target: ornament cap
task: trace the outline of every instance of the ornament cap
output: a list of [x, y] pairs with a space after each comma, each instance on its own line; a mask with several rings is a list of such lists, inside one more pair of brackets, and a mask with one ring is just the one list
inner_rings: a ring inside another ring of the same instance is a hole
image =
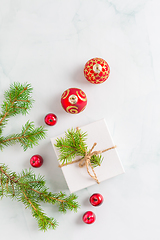
[[102, 70], [102, 66], [100, 64], [96, 63], [97, 64], [93, 65], [93, 71], [96, 73], [100, 73]]
[[78, 101], [78, 97], [75, 95], [73, 94], [69, 96], [69, 99], [68, 99], [71, 104], [76, 104]]

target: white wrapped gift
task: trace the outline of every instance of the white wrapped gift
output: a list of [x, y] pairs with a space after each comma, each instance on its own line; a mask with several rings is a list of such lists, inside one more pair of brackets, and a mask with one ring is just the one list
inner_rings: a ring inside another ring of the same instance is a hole
[[[105, 119], [100, 120], [81, 127], [77, 126], [83, 131], [81, 132], [87, 132], [87, 138], [86, 142], [88, 147], [88, 150], [92, 148], [93, 144], [96, 142], [97, 144], [94, 149], [94, 151], [104, 150], [105, 149], [113, 147], [115, 145], [108, 130], [108, 128]], [[83, 189], [92, 185], [97, 184], [95, 180], [89, 175], [85, 166], [81, 168], [79, 167], [78, 163], [74, 163], [72, 164], [66, 165], [61, 168], [63, 173], [69, 189], [71, 193]], [[94, 170], [99, 181], [100, 182], [116, 176], [125, 172], [117, 152], [117, 148], [114, 148], [110, 150], [103, 153], [102, 154], [103, 158], [104, 158], [102, 163], [101, 166], [95, 167]], [[65, 137], [65, 132], [64, 134], [51, 138], [51, 142], [53, 146], [56, 155], [58, 160], [60, 154], [59, 150], [55, 147], [57, 137], [58, 138]], [[76, 157], [75, 160], [80, 158], [81, 157]]]

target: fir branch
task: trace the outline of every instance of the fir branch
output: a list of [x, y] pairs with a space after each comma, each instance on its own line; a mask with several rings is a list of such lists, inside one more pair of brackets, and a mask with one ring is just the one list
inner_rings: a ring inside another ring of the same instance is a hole
[[[57, 137], [55, 146], [59, 149], [60, 153], [58, 161], [59, 160], [62, 164], [61, 166], [65, 165], [70, 164], [73, 162], [76, 162], [80, 160], [77, 160], [73, 161], [73, 160], [76, 156], [85, 157], [86, 153], [88, 153], [92, 151], [94, 149], [87, 150], [86, 138], [87, 134], [86, 132], [82, 132], [81, 129], [78, 128], [74, 129], [72, 127], [71, 131], [69, 128], [65, 133], [65, 137], [63, 138], [58, 138]], [[90, 161], [93, 168], [100, 166], [103, 160], [103, 158], [100, 154], [98, 155], [92, 155], [91, 157], [91, 161]]]
[[104, 158], [103, 159], [102, 155], [92, 155], [91, 160], [90, 161], [93, 168], [96, 168], [94, 167], [100, 166]]
[[59, 159], [62, 164], [65, 164], [72, 161], [75, 157], [76, 156], [85, 156], [85, 152], [87, 151], [86, 139], [87, 133], [85, 132], [83, 132], [79, 129], [74, 129], [72, 128], [71, 130], [67, 130], [65, 133], [65, 138], [60, 138], [56, 139], [56, 143], [55, 145], [58, 149], [59, 147], [60, 154]]
[[15, 82], [16, 83], [11, 84], [9, 90], [4, 93], [4, 97], [5, 99], [2, 104], [1, 109], [2, 111], [0, 115], [0, 134], [2, 133], [2, 129], [11, 116], [16, 116], [14, 115], [21, 114], [26, 115], [29, 111], [31, 108], [34, 101], [31, 96], [32, 91], [33, 89], [30, 84], [24, 83], [26, 84], [23, 84]]
[[25, 151], [29, 148], [34, 148], [32, 147], [38, 145], [39, 140], [44, 139], [46, 136], [46, 130], [41, 126], [37, 128], [34, 127], [34, 123], [32, 122], [27, 121], [27, 123], [22, 128], [22, 132], [18, 134], [14, 134], [4, 137], [0, 137], [0, 148], [1, 150], [5, 147], [12, 145], [16, 143], [20, 143], [24, 150]]
[[67, 198], [66, 194], [62, 193], [62, 192], [54, 194], [50, 192], [46, 186], [46, 182], [43, 176], [39, 175], [38, 174], [38, 178], [31, 170], [23, 170], [21, 174], [14, 173], [8, 170], [6, 165], [2, 164], [4, 165], [0, 165], [0, 173], [1, 177], [0, 186], [0, 196], [2, 197], [4, 196], [12, 198], [10, 199], [15, 199], [24, 204], [26, 208], [29, 208], [32, 212], [33, 217], [37, 220], [39, 229], [45, 231], [50, 228], [55, 229], [58, 224], [55, 219], [47, 216], [43, 211], [40, 205], [40, 202], [46, 202], [52, 204], [57, 204], [59, 207], [59, 211], [64, 213], [68, 210], [75, 211], [80, 207], [76, 201], [77, 197], [75, 194], [70, 194]]
[[1, 107], [2, 111], [0, 115], [0, 150], [3, 150], [3, 148], [12, 145], [16, 143], [20, 143], [24, 150], [25, 151], [29, 148], [34, 148], [32, 147], [38, 145], [39, 140], [44, 139], [46, 136], [46, 130], [41, 126], [37, 128], [35, 128], [33, 122], [26, 121], [28, 122], [22, 128], [22, 129], [21, 133], [17, 134], [13, 134], [8, 136], [2, 136], [2, 131], [10, 117], [19, 114], [27, 114], [28, 112], [31, 108], [34, 101], [32, 98], [31, 94], [33, 89], [30, 84], [25, 83], [23, 84], [15, 82], [16, 83], [11, 84], [9, 90], [5, 92], [4, 96], [5, 100], [3, 102]]

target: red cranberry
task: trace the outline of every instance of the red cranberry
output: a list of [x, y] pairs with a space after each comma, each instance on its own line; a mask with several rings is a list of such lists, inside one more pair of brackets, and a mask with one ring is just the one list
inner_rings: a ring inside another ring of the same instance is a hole
[[93, 224], [91, 223], [95, 222], [96, 217], [94, 213], [92, 211], [88, 211], [84, 213], [83, 217], [83, 221], [87, 224]]
[[30, 160], [30, 164], [34, 167], [37, 168], [42, 166], [43, 162], [43, 158], [39, 155], [33, 155]]
[[47, 125], [52, 126], [56, 124], [57, 120], [57, 116], [54, 114], [52, 113], [50, 113], [46, 115], [44, 120]]
[[103, 196], [101, 195], [102, 194], [97, 193], [93, 194], [90, 198], [90, 203], [94, 206], [98, 206], [102, 204], [103, 200]]

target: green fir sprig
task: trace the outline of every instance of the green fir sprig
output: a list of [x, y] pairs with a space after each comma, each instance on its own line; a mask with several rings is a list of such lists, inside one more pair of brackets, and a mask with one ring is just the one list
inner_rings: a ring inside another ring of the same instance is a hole
[[32, 105], [34, 101], [31, 96], [33, 89], [30, 84], [26, 83], [22, 84], [17, 82], [15, 82], [9, 86], [11, 87], [6, 91], [5, 90], [4, 97], [5, 99], [2, 104], [1, 109], [2, 111], [0, 115], [0, 127], [1, 129], [3, 125], [4, 126], [11, 116], [16, 116], [14, 115], [21, 114], [26, 115], [32, 107]]
[[28, 148], [33, 148], [33, 146], [38, 145], [39, 140], [44, 139], [46, 136], [46, 130], [45, 128], [41, 126], [37, 128], [34, 127], [34, 123], [29, 121], [22, 127], [22, 129], [21, 133], [17, 134], [13, 134], [8, 136], [2, 136], [3, 129], [6, 125], [11, 116], [15, 116], [19, 114], [26, 115], [32, 107], [32, 105], [34, 101], [32, 98], [32, 93], [33, 89], [30, 84], [26, 83], [23, 84], [15, 82], [16, 83], [11, 84], [9, 90], [6, 91], [4, 95], [4, 100], [1, 106], [0, 123], [0, 150], [3, 150], [3, 148], [14, 144], [18, 142], [23, 148], [25, 152]]
[[[56, 141], [55, 147], [57, 147], [60, 152], [59, 159], [58, 159], [62, 164], [62, 165], [66, 164], [65, 165], [72, 162], [76, 156], [80, 156], [83, 159], [85, 157], [86, 153], [88, 154], [90, 150], [88, 150], [88, 147], [86, 143], [87, 136], [87, 132], [82, 132], [82, 130], [78, 128], [73, 129], [72, 127], [72, 129], [68, 129], [65, 133], [65, 137], [63, 138], [57, 138]], [[101, 154], [97, 154], [99, 155], [92, 155], [90, 161], [91, 164], [93, 168], [100, 166], [103, 160], [103, 158]]]
[[2, 164], [0, 167], [0, 197], [8, 197], [12, 199], [12, 200], [16, 199], [18, 201], [24, 203], [25, 207], [30, 209], [34, 218], [37, 220], [39, 229], [45, 231], [48, 229], [55, 229], [58, 224], [55, 219], [46, 215], [40, 205], [40, 202], [43, 202], [58, 205], [59, 211], [65, 213], [68, 209], [76, 212], [79, 206], [76, 200], [77, 196], [75, 194], [71, 194], [67, 197], [65, 193], [60, 192], [55, 194], [51, 193], [46, 186], [46, 182], [43, 176], [39, 175], [37, 176], [30, 170], [23, 170], [20, 174], [10, 171], [6, 165]]
[[22, 126], [22, 131], [20, 132], [22, 133], [9, 135], [5, 137], [0, 137], [0, 148], [1, 150], [5, 147], [12, 145], [16, 143], [20, 143], [24, 150], [25, 151], [29, 148], [33, 148], [33, 146], [35, 146], [39, 144], [39, 140], [44, 139], [45, 137], [45, 130], [42, 126], [35, 128], [33, 122], [27, 121], [28, 122], [24, 125], [26, 126]]

